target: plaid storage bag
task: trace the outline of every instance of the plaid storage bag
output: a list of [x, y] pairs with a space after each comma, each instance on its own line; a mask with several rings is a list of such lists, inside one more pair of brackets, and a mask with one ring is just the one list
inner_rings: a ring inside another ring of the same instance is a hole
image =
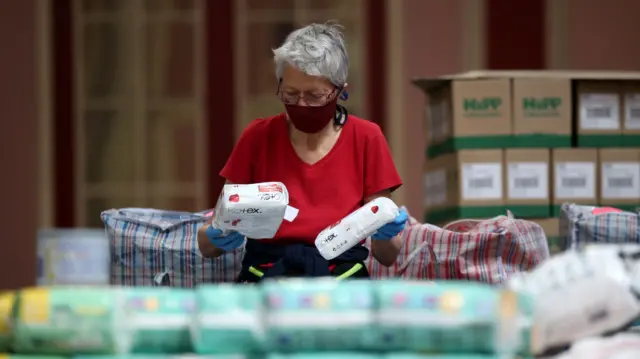
[[244, 245], [234, 251], [213, 259], [203, 258], [197, 245], [197, 231], [204, 224], [211, 221], [213, 210], [196, 213], [180, 212], [140, 208], [125, 208], [102, 211], [101, 218], [105, 224], [111, 252], [111, 284], [131, 286], [156, 286], [193, 287], [201, 283], [233, 282], [241, 269], [241, 263], [244, 253]]
[[569, 203], [562, 204], [560, 215], [560, 240], [564, 250], [575, 249], [584, 244], [595, 243], [640, 243], [640, 212], [628, 212], [609, 207], [602, 207], [586, 206]]
[[509, 212], [508, 216], [501, 216], [488, 220], [462, 220], [451, 223], [442, 228], [429, 224], [422, 224], [414, 218], [410, 219], [403, 233], [403, 246], [399, 257], [392, 267], [384, 267], [370, 256], [367, 263], [372, 277], [378, 279], [388, 277], [401, 277], [411, 279], [438, 280], [469, 280], [496, 284], [503, 283], [512, 273], [528, 271], [550, 256], [545, 233], [538, 224], [528, 221], [515, 219]]

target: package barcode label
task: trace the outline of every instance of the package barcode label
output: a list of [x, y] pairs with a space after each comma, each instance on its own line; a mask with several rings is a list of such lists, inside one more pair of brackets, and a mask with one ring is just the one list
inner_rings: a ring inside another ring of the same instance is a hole
[[536, 188], [539, 186], [539, 182], [537, 177], [532, 177], [530, 178], [515, 178], [514, 183], [515, 187], [518, 188]]
[[561, 182], [562, 186], [566, 188], [582, 188], [586, 187], [586, 180], [585, 178], [565, 177], [563, 177]]
[[489, 177], [485, 178], [478, 178], [470, 179], [469, 183], [469, 187], [476, 189], [487, 188], [492, 188], [493, 186], [493, 179]]
[[586, 113], [587, 117], [591, 119], [596, 118], [608, 118], [612, 117], [612, 109], [609, 107], [594, 107], [586, 109]]
[[633, 187], [633, 178], [629, 177], [611, 177], [607, 179], [607, 185], [612, 188], [629, 188]]

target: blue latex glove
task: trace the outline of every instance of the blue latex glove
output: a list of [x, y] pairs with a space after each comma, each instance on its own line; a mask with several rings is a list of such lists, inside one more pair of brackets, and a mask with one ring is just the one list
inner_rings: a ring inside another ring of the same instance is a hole
[[375, 240], [390, 240], [401, 232], [402, 232], [405, 226], [408, 219], [408, 215], [406, 211], [402, 209], [400, 209], [399, 213], [393, 221], [379, 228], [377, 232], [370, 237]]
[[225, 251], [232, 251], [242, 245], [244, 241], [244, 236], [237, 232], [232, 232], [226, 235], [219, 229], [209, 226], [205, 232], [207, 237], [211, 242], [216, 247]]

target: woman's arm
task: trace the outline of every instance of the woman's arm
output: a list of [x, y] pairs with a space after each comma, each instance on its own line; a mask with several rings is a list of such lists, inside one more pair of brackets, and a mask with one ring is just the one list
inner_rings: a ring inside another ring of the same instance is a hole
[[[375, 240], [371, 241], [371, 249], [373, 257], [381, 264], [388, 267], [394, 264], [400, 252], [402, 245], [401, 235], [400, 234], [388, 241], [384, 240]], [[391, 191], [387, 190], [366, 198], [367, 203], [379, 197], [391, 197]]]
[[[203, 257], [208, 258], [216, 258], [220, 256], [226, 252], [216, 247], [209, 239], [206, 234], [207, 228], [213, 223], [207, 223], [198, 230], [197, 234], [197, 238], [198, 246]], [[225, 184], [233, 184], [229, 181], [226, 181]]]

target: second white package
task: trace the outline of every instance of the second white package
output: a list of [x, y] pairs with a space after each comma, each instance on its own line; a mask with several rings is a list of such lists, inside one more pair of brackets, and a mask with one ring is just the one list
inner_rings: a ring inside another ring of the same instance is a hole
[[235, 231], [249, 238], [256, 239], [274, 238], [283, 220], [293, 221], [298, 211], [289, 205], [289, 196], [285, 185], [278, 182], [266, 182], [262, 183], [241, 185], [229, 184], [224, 186], [215, 209], [214, 227], [226, 232]]
[[508, 286], [513, 289], [523, 291], [532, 295], [535, 303], [534, 332], [532, 343], [533, 354], [543, 354], [551, 350], [564, 347], [578, 340], [617, 331], [623, 328], [640, 316], [640, 304], [634, 294], [634, 288], [638, 288], [636, 256], [640, 251], [640, 245], [608, 245], [602, 244], [587, 247], [581, 250], [568, 251], [553, 257], [532, 271], [510, 279]]
[[398, 207], [391, 199], [384, 197], [379, 197], [353, 212], [341, 220], [320, 232], [315, 241], [315, 245], [323, 257], [328, 260], [334, 259], [356, 245], [361, 241], [375, 233], [382, 226], [393, 221], [399, 213]]

